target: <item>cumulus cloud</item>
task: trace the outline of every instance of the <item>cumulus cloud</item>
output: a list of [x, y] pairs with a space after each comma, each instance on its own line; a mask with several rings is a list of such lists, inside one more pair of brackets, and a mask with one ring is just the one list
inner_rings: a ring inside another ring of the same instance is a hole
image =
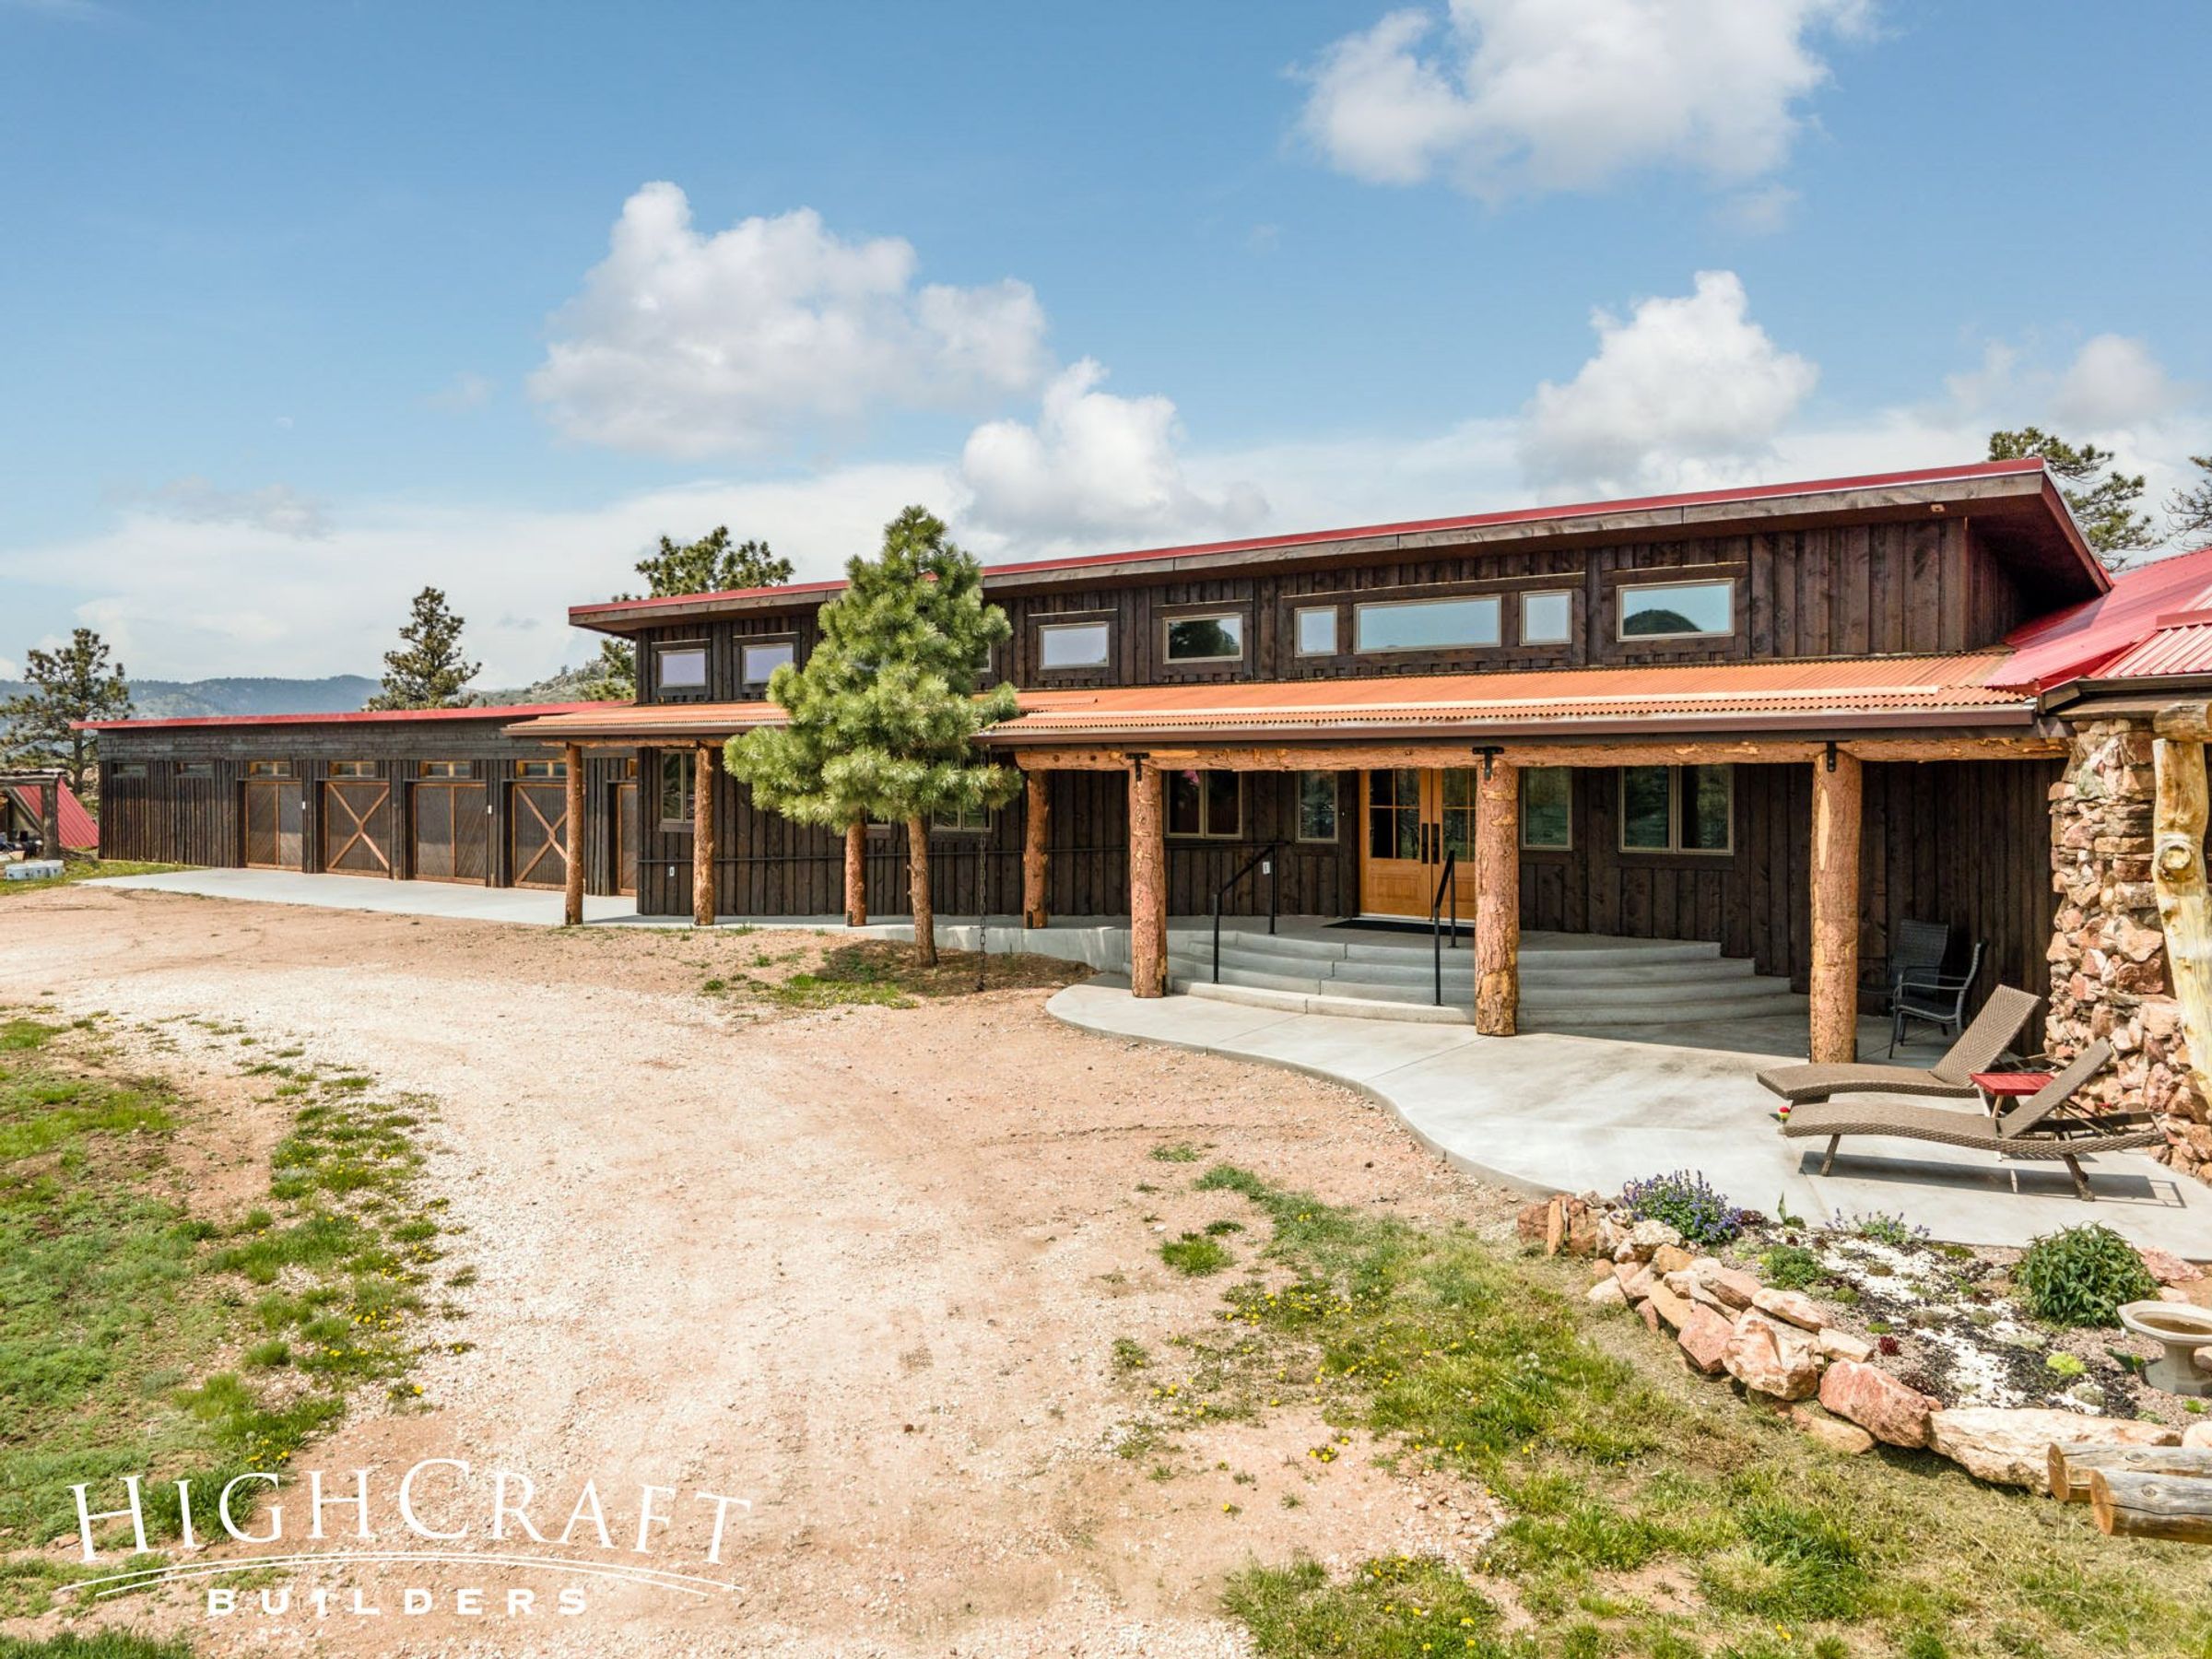
[[1311, 88], [1300, 120], [1303, 134], [1335, 170], [1365, 182], [1408, 186], [1439, 177], [1483, 199], [1596, 187], [1647, 166], [1682, 167], [1726, 183], [1755, 178], [1781, 167], [1806, 122], [1798, 106], [1830, 76], [1818, 46], [1865, 27], [1865, 0], [1451, 0], [1441, 19], [1426, 7], [1392, 11], [1369, 29], [1336, 41], [1302, 74]]
[[1249, 485], [1233, 484], [1210, 496], [1191, 487], [1178, 455], [1176, 406], [1163, 395], [1124, 397], [1099, 390], [1107, 371], [1087, 358], [1063, 371], [1045, 389], [1038, 422], [994, 421], [976, 428], [964, 446], [959, 473], [968, 493], [963, 517], [997, 539], [1053, 550], [1088, 538], [1221, 535], [1253, 527], [1266, 516], [1266, 500]]
[[1600, 347], [1569, 382], [1541, 382], [1525, 412], [1523, 457], [1531, 478], [1540, 483], [1582, 485], [1602, 491], [1630, 491], [1727, 480], [1771, 455], [1775, 439], [1817, 382], [1818, 370], [1807, 359], [1781, 349], [1749, 315], [1747, 291], [1733, 272], [1701, 272], [1689, 296], [1643, 299], [1625, 319], [1601, 309], [1592, 314]]
[[249, 527], [288, 539], [325, 538], [331, 532], [324, 504], [281, 483], [248, 489], [222, 489], [200, 477], [184, 477], [148, 488], [110, 490], [107, 498], [112, 504], [134, 508], [150, 515], [186, 524]]
[[2178, 391], [2142, 339], [2105, 333], [2086, 341], [2060, 380], [2052, 401], [2053, 416], [2063, 422], [2100, 430], [2126, 428], [2164, 415], [2178, 401]]
[[1047, 374], [1044, 314], [1029, 285], [1011, 279], [980, 287], [917, 286], [915, 249], [896, 236], [852, 242], [836, 236], [811, 209], [746, 220], [709, 236], [695, 230], [686, 194], [674, 183], [654, 182], [630, 196], [613, 229], [608, 256], [587, 275], [582, 292], [554, 315], [547, 358], [528, 384], [557, 426], [571, 437], [625, 450], [688, 457], [756, 450], [790, 438], [812, 421], [854, 419], [875, 407], [952, 407], [1036, 386]]

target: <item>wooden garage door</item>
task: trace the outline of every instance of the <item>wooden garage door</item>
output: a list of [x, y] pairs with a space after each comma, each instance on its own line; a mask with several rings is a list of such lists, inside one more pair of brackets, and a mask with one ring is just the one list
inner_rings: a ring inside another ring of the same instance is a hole
[[566, 881], [566, 782], [512, 783], [510, 817], [512, 885], [521, 888], [563, 888]]
[[300, 782], [288, 779], [247, 782], [244, 785], [245, 865], [249, 867], [299, 871], [303, 868], [303, 800]]
[[414, 785], [414, 876], [418, 878], [483, 885], [488, 878], [488, 794], [482, 782], [425, 782]]
[[634, 782], [624, 782], [617, 785], [613, 828], [618, 893], [623, 896], [635, 896], [637, 888], [639, 785]]
[[326, 781], [323, 785], [323, 830], [324, 867], [328, 872], [383, 876], [391, 875], [390, 785], [385, 780]]

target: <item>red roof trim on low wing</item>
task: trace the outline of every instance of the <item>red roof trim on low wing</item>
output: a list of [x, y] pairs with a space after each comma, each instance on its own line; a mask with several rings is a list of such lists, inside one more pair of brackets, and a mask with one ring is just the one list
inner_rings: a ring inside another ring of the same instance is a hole
[[2076, 678], [2093, 677], [2148, 640], [2159, 629], [2171, 625], [2179, 614], [2194, 612], [2212, 604], [2212, 547], [2147, 563], [2120, 574], [2108, 593], [2016, 629], [2006, 641], [2016, 652], [2003, 676], [2007, 683], [2046, 691]]
[[73, 729], [140, 731], [239, 726], [301, 725], [477, 720], [510, 721], [531, 716], [584, 712], [616, 705], [594, 701], [514, 705], [488, 705], [407, 711], [349, 711], [330, 712], [203, 716], [72, 723]]

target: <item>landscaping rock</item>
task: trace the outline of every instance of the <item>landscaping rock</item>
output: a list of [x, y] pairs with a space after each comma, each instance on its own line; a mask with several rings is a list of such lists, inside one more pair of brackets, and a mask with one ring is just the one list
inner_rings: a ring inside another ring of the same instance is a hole
[[1822, 1355], [1830, 1361], [1842, 1360], [1861, 1363], [1872, 1358], [1875, 1347], [1873, 1343], [1832, 1327], [1823, 1327], [1818, 1333], [1817, 1345]]
[[1654, 1219], [1636, 1222], [1629, 1232], [1627, 1241], [1634, 1250], [1640, 1260], [1649, 1261], [1660, 1247], [1669, 1245], [1679, 1247], [1683, 1242], [1681, 1234], [1669, 1224]]
[[1516, 1216], [1516, 1235], [1523, 1244], [1540, 1246], [1545, 1237], [1550, 1207], [1550, 1200], [1539, 1199], [1521, 1207]]
[[1643, 1270], [1643, 1265], [1631, 1257], [1613, 1263], [1612, 1271], [1615, 1276], [1624, 1286], [1633, 1281]]
[[1936, 1410], [1930, 1417], [1929, 1443], [1933, 1449], [1982, 1478], [1992, 1483], [2041, 1488], [2048, 1480], [2049, 1451], [2053, 1444], [2095, 1443], [2169, 1446], [2180, 1442], [2181, 1431], [2159, 1423], [2092, 1416], [2049, 1408], [1959, 1407]]
[[1786, 1414], [1792, 1424], [1817, 1442], [1841, 1455], [1858, 1455], [1870, 1451], [1875, 1443], [1874, 1437], [1862, 1428], [1833, 1417], [1800, 1406], [1792, 1406]]
[[1663, 1244], [1654, 1251], [1651, 1260], [1652, 1266], [1662, 1275], [1681, 1271], [1687, 1268], [1693, 1259], [1689, 1252], [1677, 1244]]
[[1649, 1300], [1645, 1300], [1636, 1303], [1636, 1312], [1653, 1333], [1657, 1334], [1661, 1331], [1660, 1318], [1657, 1311]]
[[1688, 1323], [1693, 1305], [1665, 1287], [1664, 1283], [1654, 1281], [1649, 1292], [1648, 1304], [1656, 1310], [1661, 1320], [1668, 1328], [1678, 1331]]
[[1821, 1378], [1818, 1393], [1820, 1404], [1829, 1411], [1863, 1428], [1885, 1443], [1915, 1449], [1928, 1444], [1930, 1418], [1939, 1403], [1875, 1366], [1844, 1359], [1830, 1365]]
[[2204, 1276], [2201, 1269], [2160, 1247], [2138, 1247], [2138, 1252], [2147, 1268], [2161, 1285], [2177, 1286], [2193, 1282]]
[[1696, 1274], [1700, 1283], [1724, 1306], [1739, 1310], [1751, 1306], [1754, 1298], [1761, 1287], [1756, 1277], [1744, 1270], [1729, 1266], [1712, 1257], [1702, 1257], [1693, 1262], [1690, 1270]]
[[1778, 1400], [1792, 1401], [1806, 1398], [1815, 1392], [1821, 1373], [1818, 1358], [1804, 1335], [1757, 1312], [1748, 1312], [1738, 1317], [1724, 1356], [1724, 1368], [1748, 1389]]
[[1660, 1279], [1648, 1265], [1642, 1265], [1623, 1282], [1626, 1292], [1630, 1301], [1640, 1301], [1647, 1299], [1654, 1288], [1661, 1288]]
[[1731, 1323], [1705, 1304], [1693, 1303], [1678, 1330], [1677, 1342], [1686, 1358], [1696, 1370], [1708, 1375], [1719, 1373], [1724, 1370], [1724, 1356], [1735, 1333]]
[[1759, 1312], [1807, 1331], [1817, 1332], [1822, 1327], [1822, 1320], [1814, 1302], [1801, 1292], [1761, 1286], [1751, 1297], [1751, 1306]]
[[1598, 1253], [1596, 1220], [1585, 1206], [1570, 1215], [1565, 1247], [1569, 1253], [1580, 1256], [1589, 1256]]
[[1586, 1293], [1586, 1300], [1593, 1304], [1602, 1306], [1626, 1306], [1628, 1299], [1618, 1279], [1609, 1275], [1592, 1286]]
[[2212, 1449], [2212, 1422], [2199, 1422], [2188, 1426], [2183, 1432], [2180, 1443], [2184, 1447]]

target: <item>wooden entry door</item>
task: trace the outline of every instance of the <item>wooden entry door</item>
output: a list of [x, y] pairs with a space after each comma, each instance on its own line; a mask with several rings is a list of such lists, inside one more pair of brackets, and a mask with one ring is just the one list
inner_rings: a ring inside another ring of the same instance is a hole
[[510, 814], [512, 885], [519, 888], [562, 889], [565, 886], [567, 866], [566, 847], [567, 819], [565, 781], [547, 782], [519, 782], [512, 784]]
[[303, 870], [303, 830], [304, 803], [300, 782], [289, 779], [248, 781], [244, 785], [244, 863], [247, 867], [297, 871]]
[[390, 850], [390, 783], [382, 779], [327, 781], [323, 785], [323, 830], [324, 868], [329, 872], [389, 877], [392, 873]]
[[488, 793], [484, 783], [465, 782], [423, 782], [414, 785], [414, 875], [419, 879], [481, 885], [488, 882]]
[[637, 888], [639, 786], [633, 781], [617, 784], [615, 792], [615, 808], [611, 819], [617, 892], [622, 896], [635, 896]]
[[1448, 854], [1456, 855], [1453, 881], [1462, 924], [1473, 922], [1477, 879], [1474, 857], [1477, 782], [1473, 769], [1399, 769], [1372, 770], [1362, 774], [1362, 841], [1360, 907], [1364, 913], [1428, 918]]

